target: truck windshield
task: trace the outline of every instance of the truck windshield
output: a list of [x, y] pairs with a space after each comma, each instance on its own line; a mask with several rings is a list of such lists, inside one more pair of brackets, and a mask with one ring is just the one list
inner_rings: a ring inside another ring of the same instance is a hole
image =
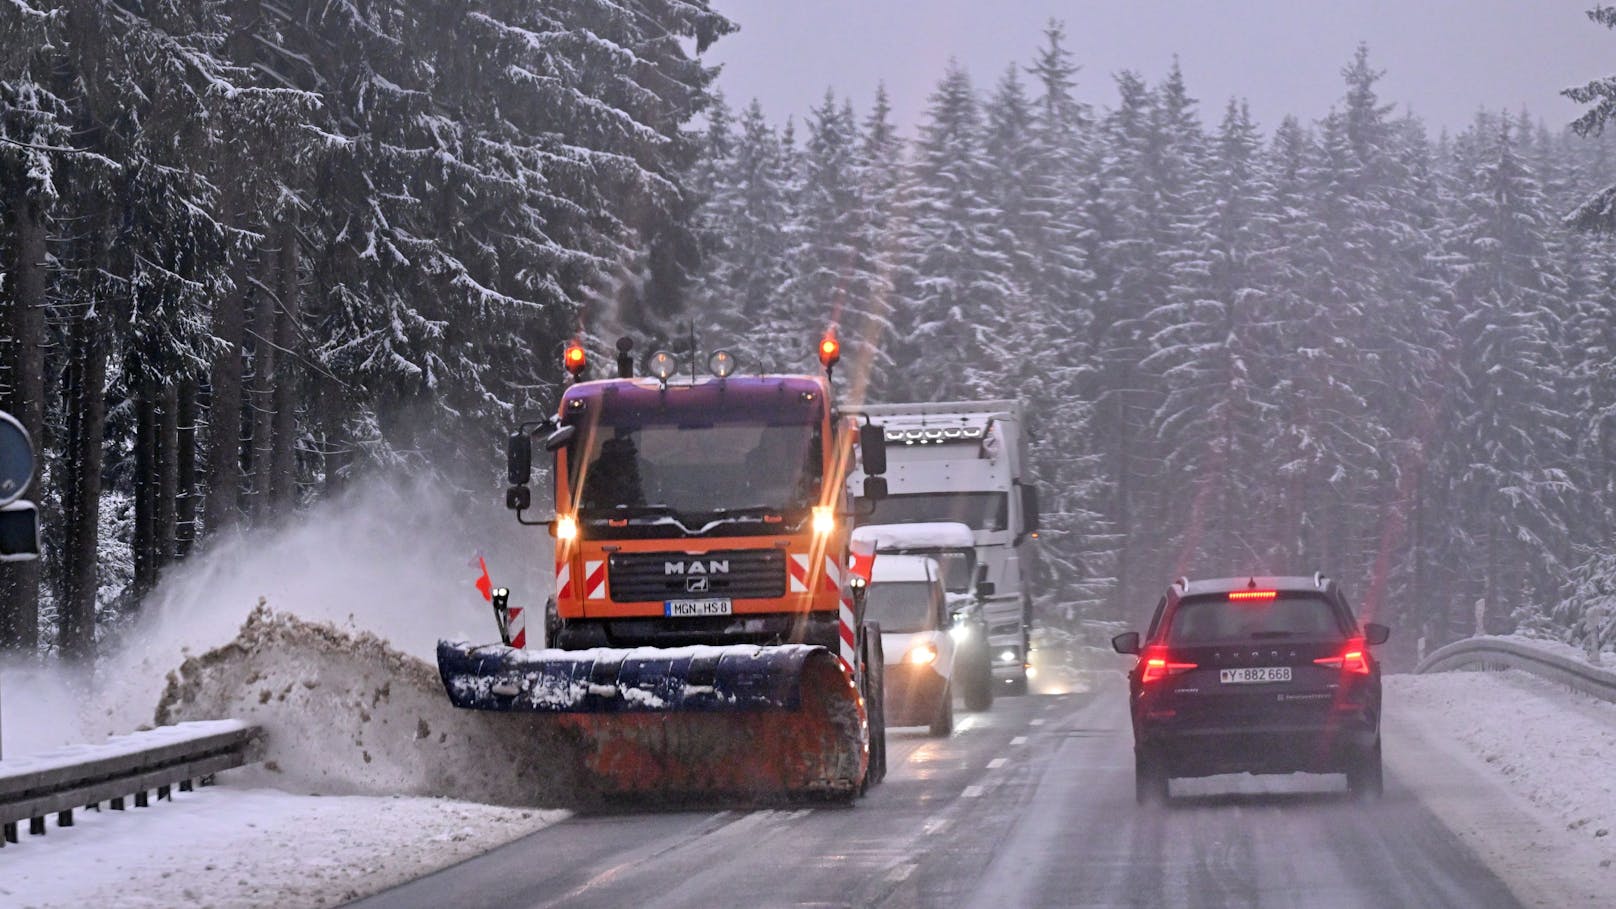
[[879, 501], [872, 507], [861, 498], [859, 512], [870, 512], [863, 522], [873, 524], [898, 524], [922, 522], [961, 522], [975, 530], [1001, 531], [1008, 528], [1008, 495], [1002, 492], [940, 492], [930, 493], [893, 495]]
[[884, 581], [870, 584], [867, 590], [865, 611], [868, 620], [879, 623], [883, 632], [909, 633], [935, 629], [937, 625], [937, 609], [932, 600], [933, 585], [924, 581]]
[[775, 424], [737, 421], [694, 425], [649, 423], [635, 426], [599, 426], [587, 441], [588, 449], [578, 461], [585, 465], [580, 478], [580, 512], [647, 509], [679, 516], [745, 510], [779, 511], [805, 509], [817, 500], [822, 472], [818, 424]]

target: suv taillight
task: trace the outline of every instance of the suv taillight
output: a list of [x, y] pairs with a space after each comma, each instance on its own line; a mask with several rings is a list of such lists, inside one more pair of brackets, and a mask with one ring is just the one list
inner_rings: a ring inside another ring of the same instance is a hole
[[1319, 658], [1313, 661], [1318, 665], [1339, 669], [1345, 673], [1367, 675], [1371, 672], [1363, 639], [1353, 639], [1348, 641], [1341, 654], [1336, 656]]
[[1151, 648], [1141, 655], [1141, 664], [1143, 668], [1141, 676], [1141, 684], [1148, 684], [1196, 668], [1197, 664], [1190, 662], [1175, 661], [1164, 648]]

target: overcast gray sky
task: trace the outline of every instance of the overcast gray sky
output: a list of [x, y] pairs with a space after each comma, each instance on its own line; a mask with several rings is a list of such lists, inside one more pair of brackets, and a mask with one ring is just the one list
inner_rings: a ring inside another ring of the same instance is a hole
[[1042, 41], [1042, 26], [1052, 17], [1064, 20], [1074, 61], [1080, 64], [1078, 95], [1099, 107], [1115, 101], [1111, 73], [1132, 68], [1154, 82], [1167, 71], [1176, 52], [1205, 123], [1215, 125], [1230, 95], [1246, 97], [1265, 131], [1287, 113], [1316, 120], [1343, 94], [1339, 72], [1360, 40], [1369, 43], [1372, 63], [1387, 74], [1380, 84], [1381, 99], [1411, 108], [1436, 131], [1462, 128], [1480, 107], [1528, 110], [1555, 128], [1571, 120], [1580, 109], [1557, 93], [1564, 87], [1616, 72], [1616, 35], [1584, 17], [1593, 0], [989, 0], [713, 0], [713, 6], [742, 26], [710, 48], [707, 60], [724, 64], [719, 84], [736, 109], [757, 96], [773, 121], [803, 115], [831, 87], [866, 111], [878, 82], [885, 80], [897, 117], [907, 131], [922, 117], [928, 96], [951, 56], [966, 66], [979, 89], [989, 89], [1011, 62], [1026, 65]]

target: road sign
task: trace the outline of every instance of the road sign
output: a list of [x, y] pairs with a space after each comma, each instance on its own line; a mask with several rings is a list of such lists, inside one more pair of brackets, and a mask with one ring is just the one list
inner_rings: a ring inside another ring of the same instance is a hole
[[0, 410], [0, 507], [9, 504], [21, 497], [31, 481], [34, 469], [34, 456], [29, 436], [21, 424], [8, 413]]

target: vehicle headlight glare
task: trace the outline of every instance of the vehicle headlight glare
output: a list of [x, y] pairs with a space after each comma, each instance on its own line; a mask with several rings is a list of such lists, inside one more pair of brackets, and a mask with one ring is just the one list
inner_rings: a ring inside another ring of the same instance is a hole
[[836, 525], [834, 508], [830, 506], [813, 506], [812, 511], [812, 528], [816, 535], [828, 535], [834, 530]]
[[921, 666], [928, 665], [935, 661], [938, 655], [937, 647], [930, 643], [922, 643], [910, 649], [905, 658], [908, 663]]
[[999, 654], [1000, 661], [1005, 662], [1014, 662], [1018, 659], [1015, 650], [1006, 649]]
[[958, 624], [950, 628], [949, 632], [952, 638], [959, 642], [963, 642], [967, 640], [971, 637], [971, 630], [969, 626], [964, 624]]
[[557, 541], [569, 542], [578, 539], [578, 526], [576, 518], [571, 515], [563, 515], [556, 518], [555, 529]]

